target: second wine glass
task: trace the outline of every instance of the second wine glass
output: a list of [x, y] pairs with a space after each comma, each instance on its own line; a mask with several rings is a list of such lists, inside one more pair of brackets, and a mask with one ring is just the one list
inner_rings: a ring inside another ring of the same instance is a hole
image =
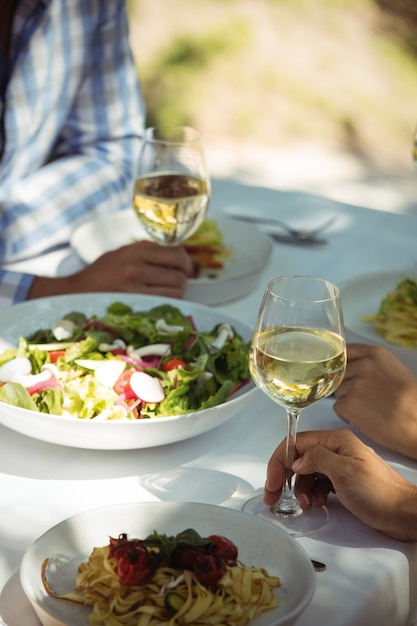
[[194, 233], [204, 221], [208, 207], [210, 194], [210, 184], [201, 137], [197, 130], [186, 126], [161, 126], [147, 128], [145, 132], [134, 189], [133, 200], [134, 210], [148, 236], [159, 243], [167, 246], [178, 245]]
[[316, 531], [325, 525], [328, 519], [326, 510], [317, 508], [304, 513], [294, 493], [294, 476], [291, 467], [296, 455], [296, 437], [298, 420], [301, 410], [332, 394], [342, 381], [346, 366], [346, 346], [343, 320], [338, 287], [326, 280], [308, 276], [284, 276], [272, 280], [267, 286], [261, 305], [251, 344], [249, 365], [252, 377], [257, 386], [277, 403], [286, 409], [288, 426], [286, 443], [285, 476], [281, 495], [277, 503], [269, 510], [260, 497], [251, 498], [244, 506], [244, 510], [276, 521], [293, 534], [305, 535]]

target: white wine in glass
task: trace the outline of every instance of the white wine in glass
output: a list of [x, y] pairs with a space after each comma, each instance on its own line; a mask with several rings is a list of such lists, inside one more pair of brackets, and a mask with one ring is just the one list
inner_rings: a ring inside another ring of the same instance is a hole
[[323, 279], [307, 276], [285, 276], [274, 279], [268, 284], [261, 305], [251, 344], [249, 363], [251, 374], [255, 384], [278, 404], [286, 409], [288, 426], [286, 444], [285, 477], [281, 495], [277, 503], [268, 509], [259, 495], [245, 503], [244, 510], [267, 518], [276, 522], [292, 534], [305, 535], [316, 532], [328, 522], [328, 511], [322, 507], [316, 507], [304, 512], [297, 500], [294, 490], [295, 477], [290, 467], [296, 457], [296, 437], [298, 420], [301, 410], [331, 395], [342, 381], [346, 367], [346, 345], [339, 291], [334, 284]]
[[204, 221], [208, 209], [210, 194], [210, 182], [200, 133], [195, 129], [185, 126], [160, 126], [146, 129], [141, 151], [139, 165], [134, 187], [133, 204], [136, 214], [149, 237], [162, 245], [169, 246], [178, 245], [194, 233]]

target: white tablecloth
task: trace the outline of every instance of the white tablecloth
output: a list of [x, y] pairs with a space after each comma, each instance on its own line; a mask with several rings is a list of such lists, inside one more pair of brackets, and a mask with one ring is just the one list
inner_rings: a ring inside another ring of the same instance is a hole
[[[18, 569], [25, 549], [41, 534], [70, 515], [100, 506], [131, 501], [171, 500], [201, 502], [238, 508], [249, 495], [262, 491], [267, 461], [274, 447], [285, 435], [285, 419], [281, 409], [258, 391], [248, 408], [223, 425], [203, 435], [172, 445], [136, 451], [90, 451], [56, 446], [31, 439], [0, 426], [0, 589], [0, 614], [7, 626], [39, 626], [38, 621], [27, 602], [20, 587]], [[304, 217], [319, 220], [331, 211], [340, 216], [325, 246], [303, 247], [276, 244], [271, 261], [254, 292], [235, 302], [226, 303], [217, 308], [254, 324], [266, 280], [281, 274], [314, 274], [339, 282], [364, 273], [416, 267], [416, 217], [347, 206], [304, 194], [259, 189], [216, 180], [213, 186], [213, 208], [217, 211], [237, 210], [266, 215], [279, 214], [287, 219]], [[327, 564], [326, 572], [317, 574], [317, 590], [310, 605], [296, 624], [302, 626], [323, 624], [335, 626], [409, 626], [417, 617], [417, 545], [393, 541], [366, 527], [341, 507], [335, 498], [329, 505], [331, 524], [317, 535], [299, 539], [310, 556]], [[300, 429], [338, 427], [342, 425], [332, 410], [332, 400], [326, 400], [304, 411], [300, 419]], [[417, 484], [417, 463], [377, 448], [400, 473]], [[49, 273], [52, 259], [62, 274], [76, 267], [76, 259], [61, 251], [49, 259]], [[417, 372], [417, 356], [400, 351], [399, 356]]]

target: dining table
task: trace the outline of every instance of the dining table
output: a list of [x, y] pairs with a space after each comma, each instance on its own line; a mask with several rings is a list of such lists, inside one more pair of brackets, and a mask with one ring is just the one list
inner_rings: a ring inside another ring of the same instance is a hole
[[[228, 421], [203, 434], [163, 446], [129, 450], [92, 450], [53, 444], [23, 435], [0, 424], [0, 622], [10, 626], [41, 626], [24, 593], [19, 578], [19, 569], [23, 555], [33, 541], [53, 526], [72, 515], [99, 507], [130, 502], [170, 501], [203, 503], [237, 509], [251, 496], [262, 493], [268, 461], [274, 449], [286, 434], [285, 411], [258, 389], [247, 406]], [[366, 274], [405, 269], [417, 274], [417, 215], [397, 213], [338, 202], [312, 193], [259, 187], [232, 180], [219, 178], [212, 181], [211, 210], [213, 214], [277, 218], [298, 223], [320, 223], [332, 215], [336, 220], [323, 235], [325, 244], [308, 245], [275, 242], [268, 262], [249, 291], [233, 301], [227, 299], [215, 305], [216, 309], [254, 326], [265, 286], [270, 279], [280, 275], [316, 275], [340, 285]], [[326, 571], [316, 572], [316, 588], [312, 600], [297, 622], [297, 626], [410, 626], [417, 623], [417, 544], [394, 540], [367, 526], [343, 507], [333, 494], [327, 503], [331, 522], [319, 532], [296, 539], [310, 557], [326, 564]], [[330, 397], [302, 411], [298, 430], [352, 428], [338, 419]], [[31, 262], [32, 271], [49, 275], [70, 273], [83, 265], [73, 250], [69, 247], [56, 250]], [[417, 485], [417, 462], [377, 445], [355, 431], [369, 445], [402, 475]], [[417, 351], [392, 347], [392, 351], [417, 375]], [[347, 340], [371, 343], [369, 339], [355, 334], [347, 327]], [[268, 226], [252, 224], [252, 228], [268, 231]]]

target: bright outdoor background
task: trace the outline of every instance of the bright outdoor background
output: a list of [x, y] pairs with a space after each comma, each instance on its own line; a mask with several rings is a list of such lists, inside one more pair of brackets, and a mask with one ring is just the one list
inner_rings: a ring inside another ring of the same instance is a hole
[[148, 125], [159, 123], [185, 123], [197, 127], [203, 133], [212, 175], [237, 178], [259, 185], [309, 188], [341, 199], [388, 210], [417, 210], [417, 173], [413, 169], [411, 158], [412, 137], [417, 120], [417, 0], [130, 0], [131, 41], [137, 63], [148, 112]]

